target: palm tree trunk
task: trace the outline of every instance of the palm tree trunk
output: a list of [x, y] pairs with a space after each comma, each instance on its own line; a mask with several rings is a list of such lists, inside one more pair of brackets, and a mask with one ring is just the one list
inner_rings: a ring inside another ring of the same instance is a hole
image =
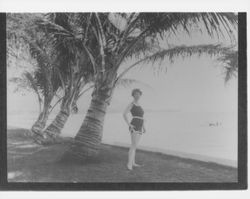
[[79, 87], [74, 94], [72, 101], [71, 108], [71, 113], [76, 114], [78, 113], [78, 110], [77, 101], [79, 97], [80, 89], [80, 87]]
[[51, 124], [47, 127], [43, 133], [45, 135], [46, 139], [42, 140], [42, 144], [46, 144], [44, 145], [59, 143], [63, 141], [63, 139], [59, 137], [60, 134], [70, 115], [70, 112], [74, 102], [76, 106], [76, 102], [79, 91], [76, 86], [74, 89], [69, 89], [65, 90], [65, 94], [62, 100], [61, 107], [59, 112]]
[[107, 108], [110, 102], [114, 88], [113, 89], [114, 81], [116, 77], [116, 73], [100, 78], [96, 83], [95, 88], [92, 94], [92, 99], [89, 107], [83, 122], [77, 134], [74, 139], [74, 143], [71, 146], [70, 150], [66, 152], [65, 156], [62, 158], [73, 158], [79, 160], [83, 160], [96, 157], [99, 153], [101, 143], [103, 134], [103, 127]]
[[38, 118], [36, 122], [32, 125], [31, 130], [31, 132], [35, 135], [42, 135], [41, 131], [43, 130], [46, 125], [47, 119], [48, 121], [49, 111], [49, 104], [46, 104], [46, 106], [44, 106], [43, 111], [40, 113]]
[[48, 117], [50, 112], [49, 111], [50, 106], [53, 96], [51, 95], [47, 97], [45, 97], [44, 102], [43, 111], [40, 113], [38, 118], [36, 122], [32, 125], [31, 130], [31, 136], [37, 143], [41, 144], [41, 140], [45, 139], [44, 138], [44, 135], [42, 131], [45, 128]]
[[80, 129], [75, 137], [75, 144], [71, 147], [71, 152], [75, 155], [82, 159], [86, 157], [95, 156], [98, 154], [100, 144], [101, 144], [103, 128], [104, 121], [107, 107], [107, 103], [102, 100], [101, 98], [97, 99], [92, 98], [91, 103], [84, 120], [80, 128]]
[[70, 105], [67, 101], [67, 99], [64, 99], [62, 103], [62, 104], [61, 108], [59, 112], [51, 124], [47, 127], [43, 133], [51, 137], [52, 138], [56, 138], [61, 132], [64, 126], [67, 121], [70, 114]]

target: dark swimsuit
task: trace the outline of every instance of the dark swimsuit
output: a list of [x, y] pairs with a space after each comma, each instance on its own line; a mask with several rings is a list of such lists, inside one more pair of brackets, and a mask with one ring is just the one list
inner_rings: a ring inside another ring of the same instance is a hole
[[[135, 127], [133, 128], [129, 127], [130, 132], [132, 133], [136, 131], [139, 131], [139, 133], [142, 133], [142, 129], [144, 120], [143, 119], [144, 111], [140, 105], [135, 105], [133, 102], [133, 105], [130, 111], [133, 117], [133, 118], [130, 123], [131, 124]], [[137, 117], [142, 117], [140, 118], [135, 118]]]

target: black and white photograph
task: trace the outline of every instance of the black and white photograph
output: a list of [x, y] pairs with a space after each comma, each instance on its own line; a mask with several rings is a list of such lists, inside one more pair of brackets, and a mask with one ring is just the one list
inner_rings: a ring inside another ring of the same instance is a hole
[[237, 185], [246, 165], [241, 165], [240, 160], [244, 162], [247, 154], [239, 152], [239, 139], [243, 140], [241, 147], [244, 152], [246, 134], [239, 133], [239, 78], [245, 76], [239, 76], [239, 70], [246, 70], [245, 62], [239, 62], [240, 22], [246, 15], [236, 12], [91, 12], [8, 12], [4, 13], [6, 28], [6, 134], [6, 170], [7, 184], [15, 183], [28, 184], [44, 183], [83, 184], [100, 183], [96, 189], [105, 189], [109, 183], [131, 185], [127, 189], [136, 189], [136, 183], [172, 183], [176, 186], [189, 183], [228, 184]]

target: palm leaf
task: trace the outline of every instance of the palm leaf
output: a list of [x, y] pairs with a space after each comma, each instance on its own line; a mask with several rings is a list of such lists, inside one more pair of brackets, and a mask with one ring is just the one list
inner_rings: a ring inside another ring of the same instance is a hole
[[39, 105], [39, 109], [41, 113], [41, 107], [42, 101], [43, 101], [41, 97], [38, 89], [36, 80], [34, 78], [31, 74], [32, 73], [26, 72], [24, 74], [27, 79], [29, 82], [31, 87], [35, 92], [37, 94]]
[[140, 13], [138, 16], [138, 20], [136, 24], [132, 28], [140, 27], [141, 32], [138, 36], [129, 42], [125, 43], [121, 48], [120, 57], [118, 64], [119, 65], [130, 52], [137, 46], [140, 41], [145, 39], [146, 36], [156, 37], [158, 34], [163, 40], [166, 33], [171, 33], [177, 36], [179, 32], [183, 33], [183, 29], [187, 34], [191, 34], [193, 26], [197, 24], [203, 34], [205, 30], [211, 37], [215, 34], [224, 36], [225, 30], [231, 38], [233, 36], [232, 32], [237, 28], [238, 18], [234, 13]]
[[211, 36], [218, 33], [222, 33], [222, 24], [229, 31], [236, 27], [238, 22], [238, 16], [233, 13], [207, 13], [202, 13], [143, 13], [139, 15], [142, 27], [146, 33], [151, 35], [156, 33], [160, 33], [163, 37], [163, 33], [169, 31], [173, 33], [173, 34], [177, 34], [180, 29], [185, 31], [189, 34], [191, 29], [194, 24], [200, 24], [205, 26], [205, 31]]
[[134, 84], [139, 84], [143, 86], [146, 86], [148, 88], [153, 89], [150, 85], [144, 82], [140, 81], [136, 79], [128, 78], [120, 78], [122, 79], [118, 79], [115, 86], [118, 88], [127, 88]]
[[[206, 54], [210, 56], [214, 56], [224, 52], [228, 50], [230, 48], [228, 47], [223, 47], [219, 44], [215, 45], [211, 44], [209, 45], [203, 45], [185, 46], [185, 45], [173, 47], [169, 49], [163, 49], [141, 59], [125, 69], [124, 71], [119, 74], [118, 79], [119, 79], [124, 76], [127, 72], [136, 66], [140, 64], [144, 63], [148, 64], [149, 63], [155, 64], [157, 62], [161, 62], [167, 58], [168, 59], [169, 59], [171, 63], [177, 58], [182, 57], [182, 58], [189, 57], [195, 55], [195, 54], [199, 56], [203, 54]], [[152, 69], [159, 70], [161, 66], [159, 63], [158, 67], [155, 67]]]
[[[38, 20], [37, 23], [38, 27], [49, 34], [49, 41], [54, 52], [56, 57], [60, 57], [61, 60], [59, 66], [65, 70], [69, 70], [70, 65], [75, 64], [77, 58], [77, 54], [85, 53], [86, 54], [85, 58], [89, 59], [84, 61], [87, 63], [84, 65], [92, 64], [93, 70], [95, 73], [96, 69], [95, 57], [91, 51], [94, 49], [89, 50], [89, 47], [85, 43], [84, 38], [82, 38], [81, 34], [87, 35], [87, 32], [79, 32], [72, 30], [77, 28], [79, 24], [79, 20], [84, 18], [82, 16], [86, 18], [86, 14], [82, 15], [76, 14], [72, 18], [68, 18], [68, 20], [64, 20], [63, 22], [57, 23], [58, 20], [51, 21], [43, 20]], [[85, 19], [86, 21], [86, 28], [90, 27], [89, 20]], [[72, 20], [78, 23], [74, 24], [69, 24]], [[60, 16], [57, 17], [60, 18]]]
[[162, 61], [167, 57], [170, 61], [172, 64], [176, 58], [180, 57], [184, 58], [189, 57], [195, 55], [195, 54], [199, 56], [203, 54], [206, 54], [210, 56], [214, 56], [225, 51], [229, 49], [228, 47], [223, 47], [219, 44], [215, 45], [214, 44], [210, 44], [208, 45], [201, 45], [187, 46], [185, 45], [173, 47], [169, 49], [164, 49], [159, 51], [152, 55], [148, 57], [145, 61], [146, 62], [154, 64], [155, 62]]
[[37, 88], [37, 83], [33, 76], [32, 77], [31, 73], [26, 71], [24, 74], [24, 75], [30, 84], [30, 87], [36, 92], [38, 96], [40, 96], [38, 86]]
[[19, 77], [13, 77], [9, 79], [8, 82], [10, 83], [14, 83], [16, 85], [16, 89], [13, 91], [15, 92], [19, 91], [21, 88], [21, 90], [25, 89], [23, 90], [28, 90], [32, 89], [28, 81], [27, 80], [27, 79]]
[[231, 50], [226, 51], [219, 57], [217, 59], [224, 68], [225, 70], [225, 83], [227, 83], [232, 77], [236, 77], [238, 72], [238, 50], [231, 49]]

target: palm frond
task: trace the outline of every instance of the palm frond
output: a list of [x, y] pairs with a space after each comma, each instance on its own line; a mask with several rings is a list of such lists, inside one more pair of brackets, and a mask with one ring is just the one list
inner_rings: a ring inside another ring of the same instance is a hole
[[218, 56], [217, 60], [224, 68], [225, 78], [225, 83], [226, 83], [233, 77], [237, 77], [238, 71], [238, 50], [230, 49], [230, 50], [223, 52], [223, 53], [219, 58]]
[[39, 92], [39, 89], [38, 89], [36, 80], [34, 78], [31, 73], [27, 72], [25, 72], [24, 75], [27, 79], [28, 80], [31, 87], [37, 95], [38, 99], [40, 113], [41, 111], [41, 107], [42, 101], [43, 101]]
[[127, 59], [128, 58], [134, 57], [138, 58], [142, 56], [147, 56], [151, 53], [156, 51], [161, 50], [160, 47], [160, 41], [156, 38], [150, 37], [148, 37], [142, 40], [138, 41], [137, 45], [127, 54], [125, 58]]
[[208, 13], [202, 12], [204, 13], [144, 13], [140, 14], [140, 18], [142, 25], [141, 23], [142, 28], [146, 27], [147, 33], [151, 35], [159, 32], [162, 37], [164, 32], [170, 31], [174, 34], [178, 33], [180, 26], [184, 30], [189, 34], [192, 27], [196, 24], [205, 25], [205, 31], [211, 36], [218, 33], [222, 33], [222, 26], [226, 28], [230, 32], [233, 28], [237, 28], [238, 18], [234, 13]]
[[30, 86], [40, 97], [38, 86], [37, 88], [37, 83], [35, 79], [34, 78], [31, 73], [26, 71], [24, 74], [24, 75], [30, 84]]
[[[93, 48], [90, 49], [84, 41], [87, 39], [82, 37], [83, 34], [87, 35], [87, 32], [82, 31], [78, 32], [74, 32], [73, 29], [81, 28], [79, 22], [80, 18], [82, 20], [84, 15], [86, 23], [86, 28], [90, 29], [89, 28], [90, 24], [89, 17], [87, 19], [86, 14], [81, 15], [79, 14], [74, 14], [76, 15], [71, 17], [74, 19], [68, 18], [68, 21], [62, 21], [65, 23], [56, 23], [56, 20], [52, 21], [40, 20], [37, 21], [37, 24], [40, 28], [48, 33], [49, 41], [56, 57], [60, 58], [59, 64], [60, 68], [64, 68], [64, 71], [69, 69], [71, 66], [76, 64], [77, 55], [85, 53], [86, 54], [85, 58], [85, 62], [82, 66], [88, 65], [89, 63], [92, 64], [93, 70], [95, 74], [96, 70], [96, 66], [95, 57], [91, 51], [93, 51]], [[78, 22], [75, 24], [69, 24], [72, 20]], [[99, 48], [98, 45], [94, 45], [96, 49]]]
[[16, 86], [15, 90], [13, 91], [16, 92], [17, 92], [21, 90], [26, 90], [30, 91], [28, 90], [32, 89], [29, 84], [27, 80], [25, 78], [17, 77], [13, 77], [9, 79], [8, 82], [11, 83], [15, 84]]
[[[185, 45], [173, 47], [169, 49], [163, 49], [155, 53], [145, 57], [144, 58], [139, 60], [125, 69], [124, 71], [119, 74], [118, 79], [125, 75], [127, 72], [136, 66], [140, 64], [144, 63], [148, 64], [149, 63], [155, 64], [157, 62], [161, 62], [160, 63], [167, 58], [172, 64], [176, 58], [183, 57], [181, 58], [189, 57], [195, 55], [195, 54], [199, 56], [203, 54], [205, 54], [211, 56], [219, 55], [219, 54], [224, 52], [228, 50], [230, 48], [228, 47], [224, 47], [219, 44], [213, 45], [215, 44], [210, 44], [208, 45], [203, 45], [185, 46]], [[161, 64], [158, 64], [157, 66], [152, 69], [156, 70], [160, 70]]]
[[215, 44], [210, 44], [208, 45], [201, 45], [187, 46], [185, 45], [173, 47], [169, 49], [164, 49], [159, 51], [148, 57], [145, 61], [146, 62], [154, 64], [155, 62], [162, 61], [167, 57], [170, 61], [172, 63], [173, 63], [175, 58], [180, 57], [184, 58], [189, 57], [195, 55], [195, 54], [199, 56], [203, 54], [205, 54], [211, 56], [217, 55], [229, 49], [228, 47], [223, 47], [219, 44], [213, 45]]
[[50, 59], [50, 58], [46, 53], [42, 47], [40, 47], [38, 43], [35, 41], [28, 41], [29, 45], [30, 52], [34, 59], [36, 59], [39, 64], [44, 66], [45, 64], [46, 66], [49, 65], [52, 61]]
[[127, 88], [133, 85], [134, 84], [139, 84], [148, 88], [153, 89], [150, 85], [146, 83], [136, 79], [130, 78], [122, 78], [118, 79], [115, 86], [118, 88]]
[[183, 35], [183, 30], [190, 35], [195, 25], [200, 28], [200, 32], [204, 33], [204, 29], [212, 37], [215, 33], [219, 37], [220, 35], [225, 36], [224, 32], [226, 31], [231, 39], [233, 35], [233, 30], [237, 29], [238, 19], [237, 15], [233, 13], [140, 13], [138, 17], [139, 18], [138, 22], [134, 26], [139, 28], [141, 31], [139, 35], [135, 38], [129, 42], [127, 42], [121, 47], [120, 58], [117, 64], [120, 64], [129, 53], [137, 46], [140, 41], [144, 39], [148, 36], [155, 37], [159, 35], [163, 40], [166, 33], [171, 33], [177, 36], [180, 31]]

